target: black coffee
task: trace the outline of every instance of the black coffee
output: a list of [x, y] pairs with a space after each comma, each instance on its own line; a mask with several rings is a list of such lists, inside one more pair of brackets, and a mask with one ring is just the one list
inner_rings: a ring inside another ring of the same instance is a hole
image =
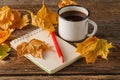
[[64, 18], [69, 21], [80, 21], [86, 18], [86, 14], [83, 13], [79, 11], [68, 11], [63, 13], [60, 15]]

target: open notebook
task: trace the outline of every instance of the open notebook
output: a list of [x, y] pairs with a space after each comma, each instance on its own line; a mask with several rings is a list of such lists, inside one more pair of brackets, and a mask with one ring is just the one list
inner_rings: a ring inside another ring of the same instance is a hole
[[29, 54], [25, 55], [25, 57], [31, 61], [39, 67], [46, 71], [47, 73], [52, 74], [58, 71], [71, 64], [80, 58], [80, 54], [76, 53], [76, 48], [68, 43], [57, 36], [56, 37], [61, 50], [64, 57], [64, 61], [66, 62], [62, 63], [57, 54], [53, 41], [51, 36], [49, 36], [48, 32], [45, 31], [40, 29], [37, 29], [33, 31], [28, 34], [21, 36], [21, 37], [11, 41], [10, 43], [12, 48], [16, 49], [17, 45], [21, 44], [21, 42], [27, 42], [34, 38], [44, 41], [46, 42], [44, 43], [48, 43], [51, 47], [52, 45], [52, 50], [48, 51], [49, 52], [44, 53], [43, 57], [45, 58], [42, 59], [33, 57], [33, 56]]

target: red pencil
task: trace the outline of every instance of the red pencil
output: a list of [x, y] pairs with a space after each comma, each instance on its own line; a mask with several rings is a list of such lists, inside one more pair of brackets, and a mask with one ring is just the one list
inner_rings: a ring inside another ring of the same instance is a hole
[[64, 63], [64, 59], [60, 48], [56, 39], [55, 33], [54, 30], [51, 34], [53, 40], [57, 53], [59, 57], [62, 62], [63, 63]]

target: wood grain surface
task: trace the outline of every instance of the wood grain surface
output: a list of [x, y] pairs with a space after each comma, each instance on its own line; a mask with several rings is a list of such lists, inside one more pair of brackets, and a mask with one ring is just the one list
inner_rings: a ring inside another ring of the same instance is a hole
[[[16, 51], [13, 48], [10, 52], [10, 54], [5, 63], [0, 63], [0, 80], [120, 80], [120, 0], [76, 0], [76, 2], [80, 5], [85, 7], [89, 9], [91, 13], [90, 18], [91, 19], [95, 21], [98, 25], [98, 30], [96, 36], [100, 38], [107, 39], [108, 41], [113, 43], [113, 44], [116, 48], [110, 50], [110, 53], [108, 57], [108, 61], [104, 60], [105, 59], [98, 58], [94, 64], [86, 64], [84, 58], [82, 58], [76, 62], [69, 66], [52, 75], [49, 75], [41, 69], [39, 68], [30, 61], [23, 57], [18, 59]], [[0, 0], [0, 7], [7, 5], [14, 9], [21, 9], [30, 10], [36, 13], [41, 7], [42, 0]], [[28, 25], [28, 26], [21, 30], [17, 30], [13, 32], [13, 33], [6, 42], [7, 43], [9, 44], [10, 41], [23, 35], [27, 33], [28, 33], [36, 28], [30, 25]], [[55, 11], [59, 10], [57, 5], [59, 1], [60, 0], [44, 0], [47, 7]]]

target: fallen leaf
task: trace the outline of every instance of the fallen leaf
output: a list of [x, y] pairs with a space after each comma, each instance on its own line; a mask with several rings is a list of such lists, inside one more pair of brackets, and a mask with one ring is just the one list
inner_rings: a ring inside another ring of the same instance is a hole
[[110, 43], [107, 42], [107, 40], [101, 39], [100, 39], [98, 43], [98, 48], [101, 48], [99, 52], [99, 55], [103, 58], [107, 60], [107, 57], [110, 51], [109, 52], [109, 48], [114, 48], [114, 46]]
[[50, 10], [48, 10], [48, 13], [47, 18], [49, 18], [51, 23], [54, 25], [57, 25], [58, 23], [58, 18], [57, 13]]
[[11, 26], [13, 21], [14, 21], [14, 15], [12, 14], [12, 10], [7, 6], [2, 6], [4, 7], [0, 8], [0, 28], [4, 30], [6, 30], [10, 27], [8, 26]]
[[6, 44], [2, 43], [1, 45], [0, 43], [0, 60], [2, 60], [9, 55], [8, 52], [9, 52], [11, 48]]
[[9, 29], [5, 31], [1, 30], [0, 31], [0, 44], [7, 40], [9, 36], [10, 36], [13, 31], [12, 29]]
[[22, 57], [23, 55], [27, 54], [27, 52], [26, 48], [28, 44], [27, 42], [23, 42], [19, 45], [18, 45], [16, 49], [17, 49], [17, 53], [18, 57]]
[[21, 29], [25, 26], [29, 24], [28, 22], [29, 22], [28, 16], [26, 15], [25, 15], [22, 17], [20, 13], [21, 12], [19, 12], [16, 10], [14, 10], [7, 6], [2, 6], [4, 7], [0, 8], [0, 27], [2, 30], [15, 29]]
[[84, 57], [85, 57], [87, 63], [94, 63], [97, 57], [100, 56], [105, 59], [107, 59], [107, 57], [109, 53], [109, 49], [114, 47], [112, 44], [107, 42], [107, 40], [96, 38], [98, 37], [90, 37], [88, 38], [84, 41], [80, 43], [75, 44], [77, 45], [77, 47], [76, 51], [82, 55]]
[[29, 11], [31, 15], [32, 21], [32, 25], [36, 26], [37, 27], [41, 28], [48, 31], [50, 33], [54, 31], [55, 31], [55, 27], [58, 23], [58, 18], [57, 13], [50, 10], [46, 8], [45, 3], [44, 5], [44, 1], [42, 4], [42, 8], [38, 11], [36, 15], [35, 15], [30, 11]]
[[39, 58], [43, 58], [42, 54], [47, 51], [51, 49], [49, 45], [42, 41], [37, 39], [32, 39], [31, 41], [27, 43], [28, 42], [24, 42], [17, 46], [16, 50], [17, 49], [18, 58], [19, 57], [20, 57], [26, 54], [30, 54], [34, 57]]
[[58, 2], [58, 7], [61, 8], [68, 5], [76, 5], [78, 4], [74, 1], [70, 0], [60, 0], [59, 4]]
[[47, 14], [47, 9], [44, 3], [44, 0], [43, 0], [42, 4], [42, 8], [37, 12], [37, 17], [40, 17], [41, 19], [45, 19], [48, 13]]
[[43, 20], [39, 17], [36, 15], [34, 15], [30, 10], [29, 12], [31, 15], [32, 23], [31, 24], [37, 27], [41, 27], [44, 28], [44, 20]]

